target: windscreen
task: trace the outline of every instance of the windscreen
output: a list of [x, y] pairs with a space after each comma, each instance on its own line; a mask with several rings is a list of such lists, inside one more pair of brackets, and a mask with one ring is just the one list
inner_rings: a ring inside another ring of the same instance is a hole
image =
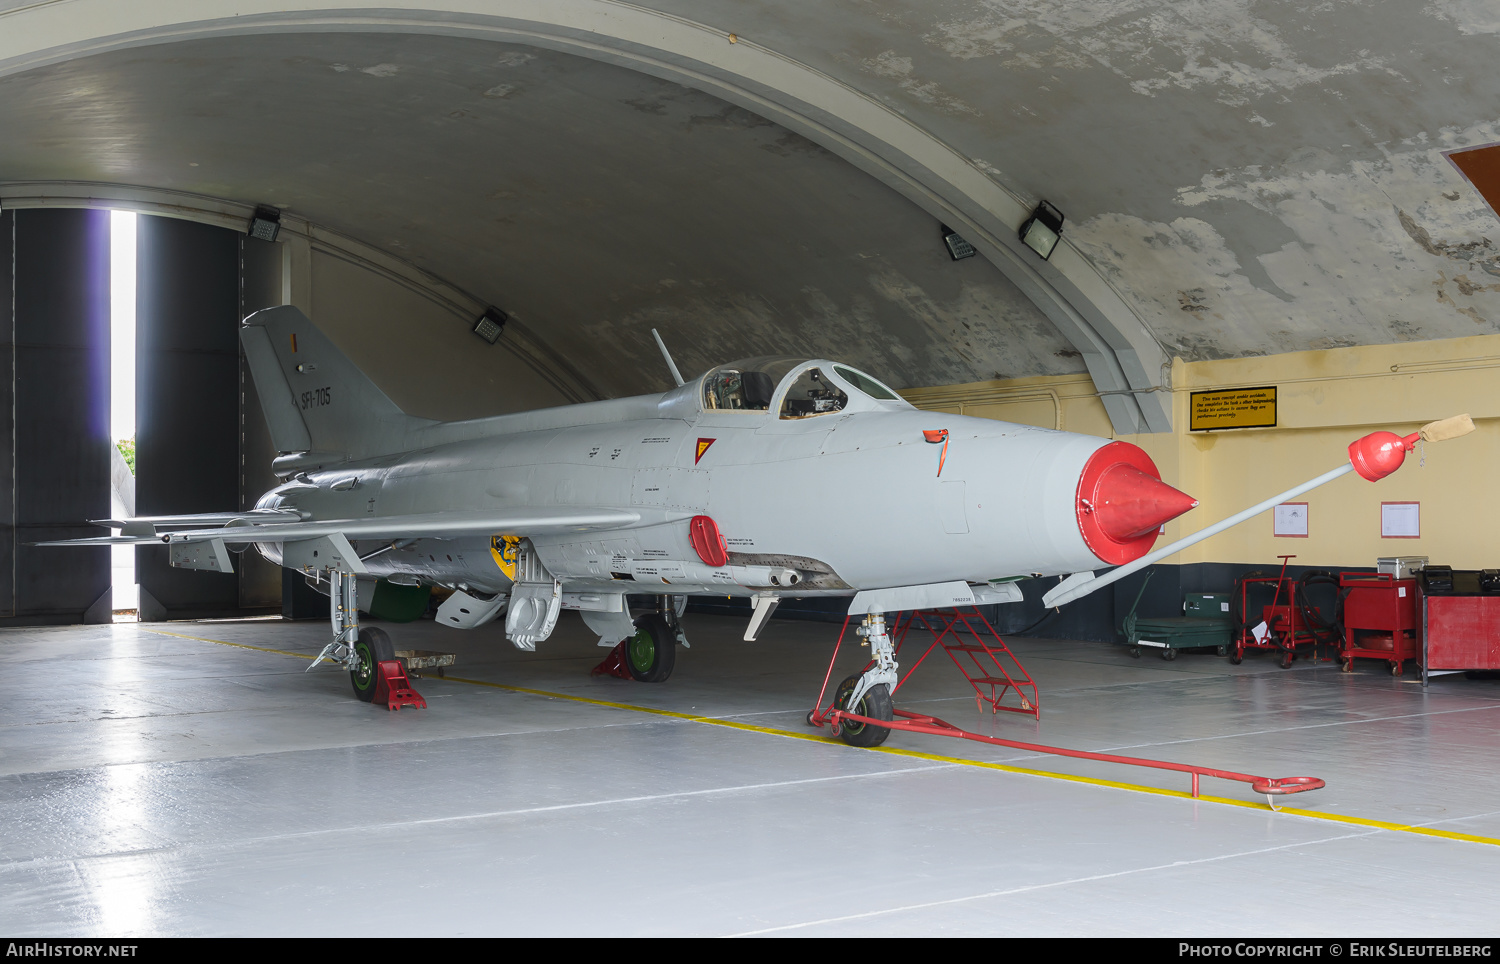
[[878, 400], [899, 400], [895, 392], [873, 378], [858, 371], [839, 365], [835, 365], [834, 370], [838, 375], [868, 395]]

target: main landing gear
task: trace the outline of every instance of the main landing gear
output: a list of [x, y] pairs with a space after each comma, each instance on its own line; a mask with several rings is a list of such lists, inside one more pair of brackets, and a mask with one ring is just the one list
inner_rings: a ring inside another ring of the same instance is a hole
[[330, 594], [330, 619], [335, 636], [323, 649], [309, 667], [308, 671], [325, 661], [339, 663], [349, 670], [354, 693], [361, 701], [370, 702], [375, 698], [379, 682], [378, 663], [396, 659], [392, 641], [383, 630], [376, 628], [360, 629], [358, 623], [357, 581], [353, 574], [330, 569], [327, 574], [332, 583]]
[[650, 613], [635, 619], [636, 633], [624, 642], [624, 663], [631, 677], [640, 682], [662, 682], [669, 678], [674, 668], [678, 630], [670, 623], [665, 613]]
[[634, 620], [635, 633], [619, 643], [601, 663], [592, 670], [591, 675], [608, 675], [640, 682], [665, 682], [674, 670], [677, 644], [688, 645], [680, 620], [686, 597], [662, 595], [657, 610], [642, 614]]

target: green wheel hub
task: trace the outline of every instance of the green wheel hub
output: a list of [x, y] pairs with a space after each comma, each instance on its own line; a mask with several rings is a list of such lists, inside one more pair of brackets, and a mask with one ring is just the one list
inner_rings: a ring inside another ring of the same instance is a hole
[[631, 639], [628, 645], [628, 655], [631, 663], [640, 670], [647, 671], [653, 666], [656, 656], [656, 643], [651, 633], [647, 628], [641, 627]]
[[363, 638], [354, 644], [354, 653], [358, 661], [356, 668], [352, 672], [353, 680], [357, 689], [362, 690], [369, 688], [374, 673], [375, 661], [373, 654], [367, 642]]

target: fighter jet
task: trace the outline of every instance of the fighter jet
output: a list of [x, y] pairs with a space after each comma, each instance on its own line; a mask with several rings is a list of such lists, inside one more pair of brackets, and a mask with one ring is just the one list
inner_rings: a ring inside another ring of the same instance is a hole
[[[992, 420], [917, 410], [880, 380], [841, 362], [821, 358], [761, 357], [729, 362], [685, 382], [662, 346], [677, 387], [667, 392], [464, 421], [438, 422], [405, 414], [296, 308], [280, 306], [245, 318], [239, 333], [275, 448], [278, 484], [246, 512], [98, 520], [122, 533], [64, 544], [167, 544], [173, 566], [232, 573], [232, 551], [250, 546], [273, 563], [302, 573], [329, 594], [333, 638], [318, 657], [347, 667], [357, 696], [372, 699], [378, 662], [395, 658], [388, 634], [357, 622], [381, 584], [452, 590], [435, 615], [442, 625], [468, 630], [502, 618], [510, 642], [531, 651], [554, 631], [561, 610], [576, 610], [604, 646], [623, 642], [631, 675], [642, 681], [666, 680], [684, 636], [679, 618], [688, 596], [748, 596], [753, 611], [744, 638], [755, 639], [783, 597], [846, 596], [872, 651], [873, 666], [840, 687], [840, 706], [888, 720], [897, 667], [884, 615], [892, 611], [1021, 601], [1018, 579], [1088, 572], [1138, 559], [1150, 550], [1162, 525], [1198, 503], [1167, 484], [1143, 449], [1125, 442]], [[632, 609], [627, 598], [654, 598], [654, 605]]]

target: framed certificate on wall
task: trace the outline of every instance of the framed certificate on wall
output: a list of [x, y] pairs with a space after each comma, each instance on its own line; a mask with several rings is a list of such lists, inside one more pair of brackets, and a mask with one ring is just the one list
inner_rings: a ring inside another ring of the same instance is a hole
[[1308, 538], [1308, 502], [1289, 502], [1275, 506], [1273, 512], [1273, 536], [1278, 537]]
[[1381, 502], [1381, 538], [1420, 538], [1419, 502]]

